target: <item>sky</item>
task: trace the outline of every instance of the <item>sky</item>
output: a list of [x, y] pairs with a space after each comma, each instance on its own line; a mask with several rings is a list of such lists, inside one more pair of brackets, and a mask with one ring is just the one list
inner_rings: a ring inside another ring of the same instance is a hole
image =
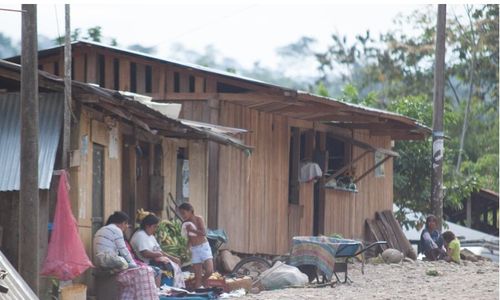
[[[319, 46], [324, 46], [329, 42], [331, 33], [339, 33], [350, 38], [369, 29], [375, 36], [394, 27], [392, 21], [398, 13], [408, 13], [424, 6], [415, 4], [407, 5], [381, 4], [348, 4], [336, 5], [325, 2], [293, 2], [287, 5], [282, 4], [246, 1], [228, 2], [170, 1], [163, 3], [144, 4], [125, 1], [121, 4], [86, 4], [80, 3], [71, 5], [71, 28], [87, 28], [99, 25], [102, 29], [104, 36], [116, 38], [120, 46], [126, 46], [137, 43], [146, 46], [157, 46], [157, 56], [168, 58], [170, 47], [175, 43], [182, 43], [186, 49], [201, 51], [208, 45], [213, 45], [222, 55], [234, 59], [243, 66], [248, 68], [258, 61], [262, 67], [276, 68], [280, 62], [275, 52], [277, 48], [293, 42], [304, 36], [316, 37]], [[64, 33], [64, 6], [60, 4], [38, 4], [38, 33], [54, 38]], [[21, 17], [19, 13], [6, 12], [0, 11], [0, 31], [16, 41], [20, 40]], [[0, 4], [0, 8], [20, 9], [20, 4]]]

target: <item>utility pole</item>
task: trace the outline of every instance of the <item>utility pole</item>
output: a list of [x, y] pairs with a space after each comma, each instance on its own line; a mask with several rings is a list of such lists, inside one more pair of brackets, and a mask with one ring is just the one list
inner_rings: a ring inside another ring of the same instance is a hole
[[33, 4], [23, 4], [22, 25], [21, 80], [21, 108], [20, 112], [21, 126], [21, 133], [20, 180], [19, 258], [19, 272], [35, 294], [39, 295], [39, 273], [40, 267], [39, 250], [40, 246], [39, 235], [39, 201], [38, 164], [39, 154], [38, 145], [39, 123], [38, 68], [37, 37], [37, 6]]
[[70, 140], [71, 118], [71, 58], [71, 43], [70, 20], [70, 5], [65, 3], [65, 36], [64, 59], [64, 117], [63, 134], [62, 157], [62, 168], [66, 170], [69, 166], [69, 156]]
[[432, 177], [431, 206], [433, 214], [437, 217], [439, 230], [442, 230], [443, 216], [443, 179], [442, 168], [444, 156], [444, 128], [443, 124], [444, 102], [444, 87], [445, 51], [446, 29], [446, 4], [438, 4], [437, 28], [436, 41], [435, 61], [434, 80], [434, 98], [432, 148]]

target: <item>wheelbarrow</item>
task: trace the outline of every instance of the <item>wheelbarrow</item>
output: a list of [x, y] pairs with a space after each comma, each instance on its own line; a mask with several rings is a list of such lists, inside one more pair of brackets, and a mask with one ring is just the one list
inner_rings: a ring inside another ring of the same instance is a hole
[[[314, 237], [316, 236], [307, 236], [303, 237], [293, 237], [293, 244], [290, 255], [287, 260], [288, 264], [295, 266], [307, 273], [311, 283], [315, 277], [318, 282], [317, 269], [323, 274], [323, 283], [330, 282], [334, 275], [338, 282], [342, 283], [352, 282], [348, 275], [348, 259], [357, 256], [374, 247], [388, 243], [384, 241], [375, 242], [366, 247], [359, 241], [344, 239], [332, 238], [324, 236]], [[338, 273], [344, 273], [344, 281], [340, 280]], [[311, 271], [311, 265], [313, 268]]]

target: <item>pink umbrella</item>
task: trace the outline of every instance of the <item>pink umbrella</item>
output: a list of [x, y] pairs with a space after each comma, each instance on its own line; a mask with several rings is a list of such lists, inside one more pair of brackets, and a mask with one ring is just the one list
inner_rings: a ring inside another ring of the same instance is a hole
[[68, 191], [67, 173], [63, 170], [60, 175], [60, 179], [58, 189], [56, 209], [54, 219], [54, 226], [48, 247], [48, 252], [41, 271], [42, 275], [54, 276], [61, 280], [70, 280], [80, 275], [87, 269], [93, 266], [86, 253], [78, 232], [76, 221], [72, 213], [70, 203]]

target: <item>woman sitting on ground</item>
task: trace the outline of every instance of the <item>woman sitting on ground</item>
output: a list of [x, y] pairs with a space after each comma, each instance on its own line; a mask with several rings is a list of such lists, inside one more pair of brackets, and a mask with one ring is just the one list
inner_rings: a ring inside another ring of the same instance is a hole
[[440, 233], [437, 229], [437, 218], [433, 215], [429, 215], [426, 220], [426, 225], [424, 229], [421, 234], [420, 242], [418, 246], [418, 253], [423, 253], [427, 259], [432, 261], [442, 259], [446, 256], [446, 251], [443, 246], [444, 244], [443, 238]]
[[125, 213], [120, 211], [115, 211], [108, 219], [105, 226], [101, 227], [96, 233], [93, 241], [94, 257], [94, 262], [97, 267], [108, 269], [117, 272], [130, 268], [136, 268], [137, 266], [126, 246], [124, 238], [124, 232], [128, 227], [129, 216]]
[[180, 260], [173, 256], [169, 255], [161, 250], [160, 246], [154, 235], [160, 219], [151, 213], [141, 221], [140, 227], [133, 235], [130, 241], [132, 247], [139, 258], [146, 263], [152, 266], [158, 267], [163, 270], [173, 272], [174, 281], [173, 286], [175, 287], [184, 288], [185, 286], [182, 272], [179, 266]]

